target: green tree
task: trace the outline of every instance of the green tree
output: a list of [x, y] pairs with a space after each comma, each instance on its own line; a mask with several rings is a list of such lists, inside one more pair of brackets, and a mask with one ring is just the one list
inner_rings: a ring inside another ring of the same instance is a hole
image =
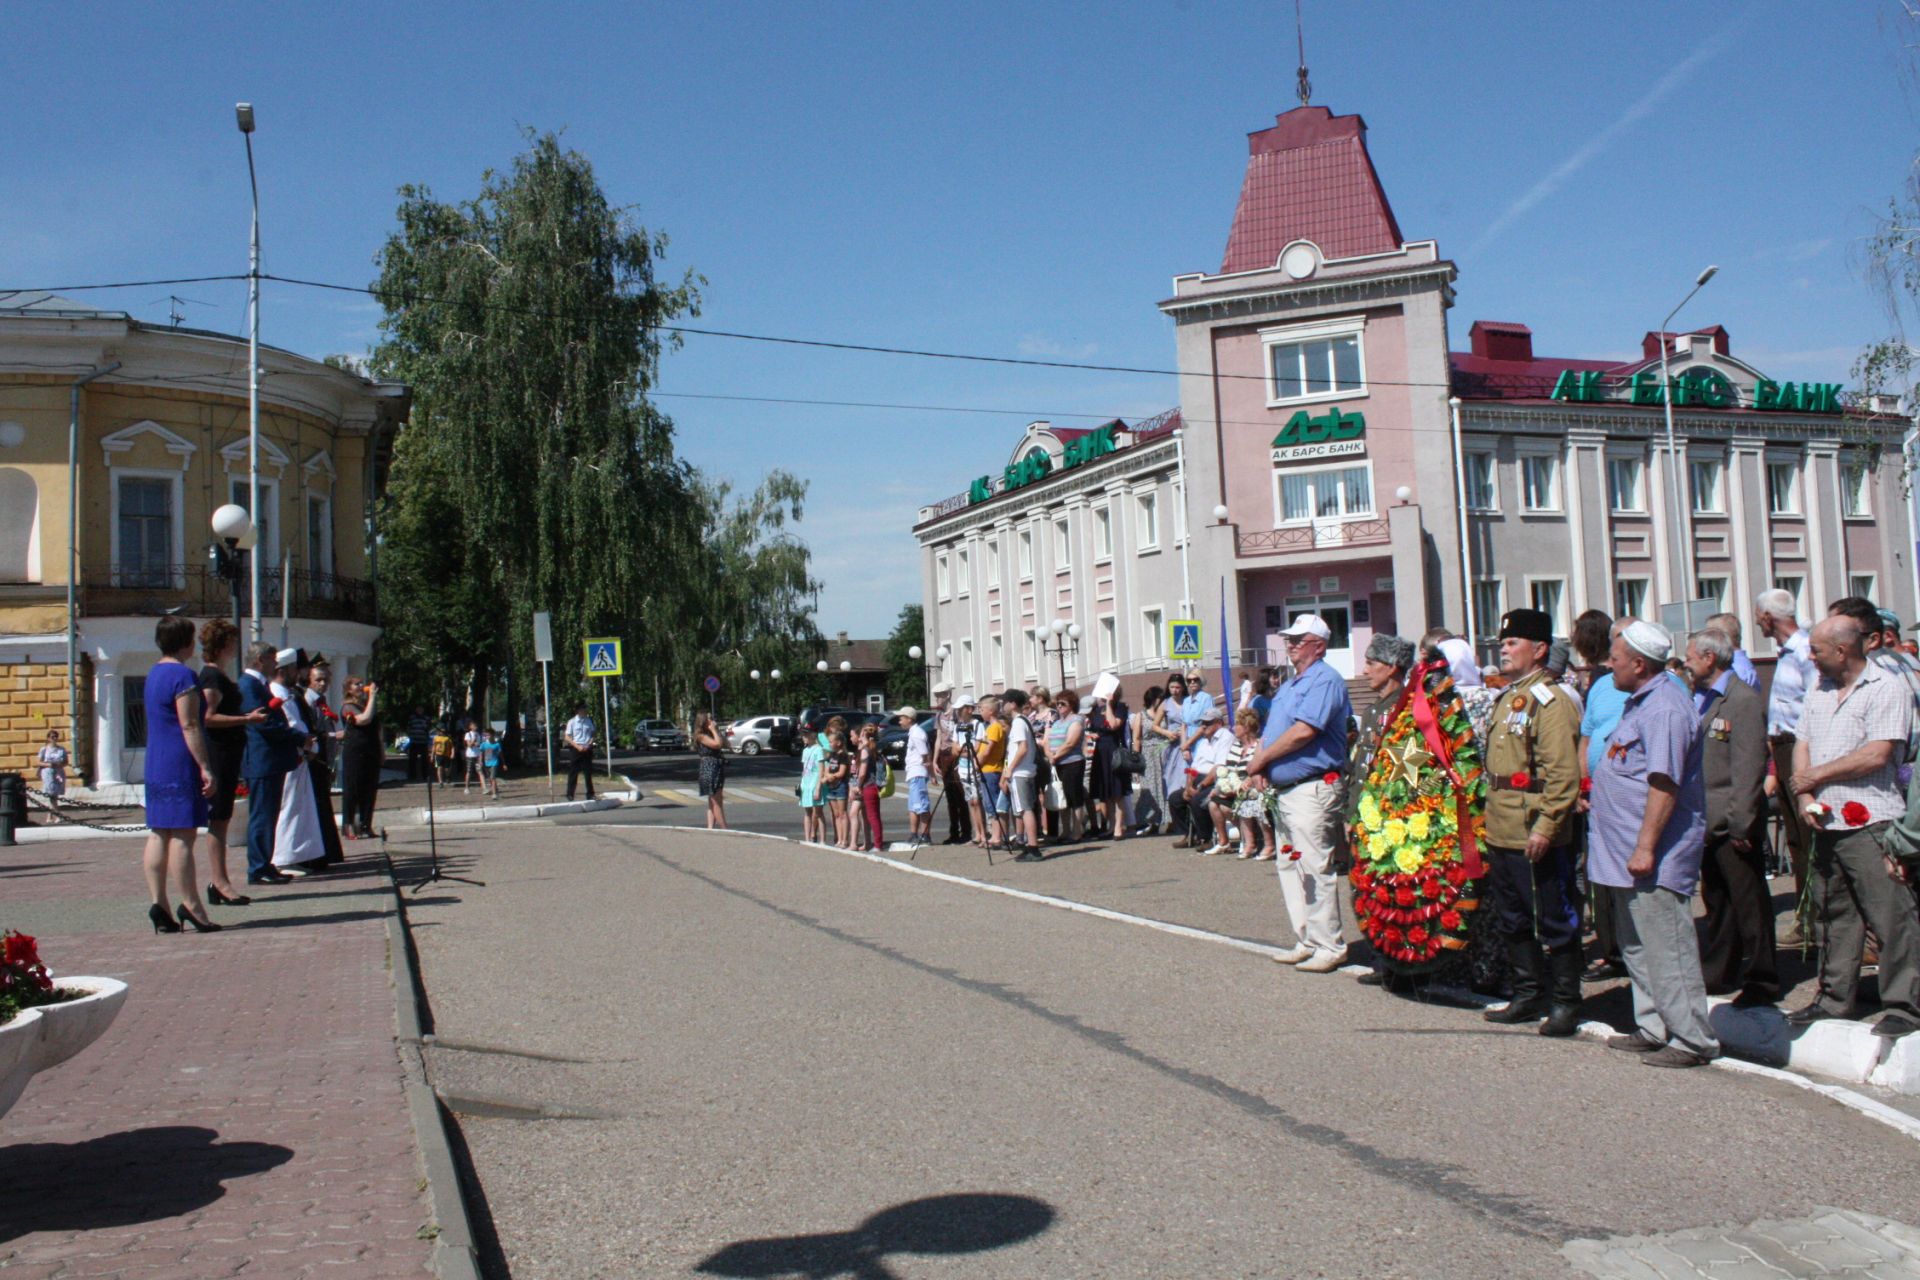
[[[655, 275], [667, 244], [608, 201], [586, 159], [549, 134], [527, 132], [528, 146], [504, 173], [487, 172], [476, 199], [446, 204], [416, 185], [402, 188], [397, 227], [379, 254], [376, 293], [386, 310], [373, 368], [414, 387], [415, 417], [397, 449], [395, 483], [380, 516], [389, 649], [425, 670], [463, 671], [471, 691], [486, 690], [503, 670], [509, 687], [532, 678], [531, 615], [542, 608], [552, 613], [558, 673], [575, 672], [583, 636], [621, 634], [637, 654], [669, 646], [671, 619], [702, 590], [686, 571], [700, 542], [697, 477], [674, 453], [671, 422], [647, 402], [664, 344], [661, 325], [698, 310], [698, 276], [665, 285]], [[561, 678], [555, 698], [570, 698], [575, 681]]]
[[888, 693], [890, 706], [909, 704], [924, 708], [929, 702], [926, 680], [927, 660], [924, 651], [921, 657], [911, 656], [910, 648], [925, 645], [923, 606], [914, 602], [903, 607], [887, 643], [886, 658], [889, 670]]

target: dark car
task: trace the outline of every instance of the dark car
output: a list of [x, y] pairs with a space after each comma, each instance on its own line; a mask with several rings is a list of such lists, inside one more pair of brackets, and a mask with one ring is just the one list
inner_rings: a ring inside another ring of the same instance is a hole
[[[883, 756], [894, 769], [903, 769], [909, 729], [890, 722], [879, 734], [879, 744]], [[927, 733], [930, 748], [935, 733], [934, 724], [936, 716], [929, 712], [915, 723]]]
[[635, 750], [642, 752], [663, 750], [672, 751], [684, 751], [688, 749], [689, 742], [685, 732], [672, 721], [664, 719], [644, 719], [636, 725], [634, 742]]
[[822, 731], [829, 720], [836, 716], [844, 718], [850, 731], [880, 718], [875, 714], [848, 707], [824, 704], [805, 707], [796, 719], [795, 726], [811, 733]]

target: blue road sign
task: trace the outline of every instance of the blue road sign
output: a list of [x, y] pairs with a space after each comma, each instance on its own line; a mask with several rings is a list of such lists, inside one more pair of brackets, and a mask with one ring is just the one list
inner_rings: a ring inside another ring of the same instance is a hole
[[587, 676], [600, 678], [621, 676], [623, 672], [623, 663], [620, 640], [612, 638], [594, 638], [583, 641], [585, 653], [585, 672]]
[[717, 693], [721, 687], [721, 680], [716, 676], [711, 675], [706, 677], [703, 683], [706, 690], [710, 693]]
[[1202, 636], [1202, 624], [1197, 620], [1174, 620], [1169, 622], [1170, 640], [1168, 650], [1170, 657], [1177, 660], [1199, 660], [1203, 657]]

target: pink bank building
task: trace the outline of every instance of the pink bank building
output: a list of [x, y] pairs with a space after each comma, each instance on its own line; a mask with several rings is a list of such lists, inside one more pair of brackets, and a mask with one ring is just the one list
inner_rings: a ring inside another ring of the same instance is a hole
[[[1199, 620], [1207, 666], [1218, 664], [1222, 604], [1235, 663], [1278, 660], [1281, 630], [1299, 613], [1319, 613], [1334, 631], [1329, 662], [1351, 677], [1376, 631], [1415, 637], [1437, 624], [1475, 638], [1488, 653], [1503, 611], [1526, 604], [1549, 612], [1560, 635], [1586, 607], [1684, 625], [1684, 607], [1751, 614], [1754, 595], [1774, 585], [1793, 591], [1810, 618], [1841, 594], [1863, 594], [1915, 621], [1914, 533], [1902, 482], [1903, 433], [1909, 424], [1893, 404], [1855, 403], [1838, 384], [1782, 380], [1740, 360], [1725, 327], [1644, 336], [1635, 360], [1541, 357], [1526, 324], [1476, 320], [1457, 351], [1448, 327], [1458, 269], [1432, 241], [1405, 238], [1370, 158], [1362, 118], [1308, 105], [1249, 135], [1249, 157], [1219, 271], [1178, 275], [1160, 309], [1174, 322], [1180, 405], [1150, 420], [1091, 428], [1032, 423], [1005, 458], [985, 458], [963, 492], [919, 511], [927, 653], [948, 681], [975, 692], [1033, 680], [1083, 685], [1108, 669], [1126, 675], [1170, 667], [1173, 623]], [[1747, 648], [1762, 659], [1770, 649], [1748, 626]]]

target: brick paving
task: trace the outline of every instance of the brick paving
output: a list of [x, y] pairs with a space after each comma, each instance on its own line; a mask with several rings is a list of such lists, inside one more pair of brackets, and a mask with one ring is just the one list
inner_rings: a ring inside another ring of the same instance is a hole
[[391, 894], [374, 858], [361, 858], [344, 874], [256, 890], [254, 907], [212, 909], [222, 934], [151, 935], [135, 842], [103, 840], [0, 849], [0, 925], [38, 936], [43, 957], [56, 972], [114, 976], [130, 983], [129, 1000], [107, 1034], [68, 1063], [35, 1077], [13, 1110], [0, 1119], [0, 1270], [8, 1279], [87, 1277], [426, 1277], [431, 1218], [396, 1045], [386, 926]]

